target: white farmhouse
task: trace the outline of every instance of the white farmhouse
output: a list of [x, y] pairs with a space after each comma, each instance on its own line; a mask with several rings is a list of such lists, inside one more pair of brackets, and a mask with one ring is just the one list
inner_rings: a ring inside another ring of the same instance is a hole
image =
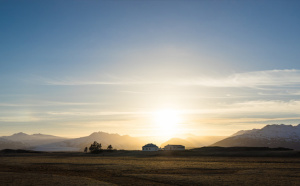
[[159, 148], [157, 148], [159, 147], [154, 144], [150, 143], [148, 144], [147, 144], [142, 147], [142, 151], [158, 151]]
[[165, 146], [164, 149], [165, 150], [185, 150], [185, 146], [181, 145], [169, 145], [169, 144]]

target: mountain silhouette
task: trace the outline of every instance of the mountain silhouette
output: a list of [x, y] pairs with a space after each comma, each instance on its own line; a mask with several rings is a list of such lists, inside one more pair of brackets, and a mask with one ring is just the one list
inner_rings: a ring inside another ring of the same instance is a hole
[[227, 138], [212, 144], [212, 146], [217, 146], [226, 147], [235, 146], [256, 147], [269, 147], [274, 148], [279, 147], [292, 148], [290, 149], [300, 150], [300, 124], [296, 126], [288, 125], [280, 124], [282, 125], [274, 124], [272, 125], [267, 125], [261, 129], [257, 129], [242, 131], [240, 131], [231, 136]]

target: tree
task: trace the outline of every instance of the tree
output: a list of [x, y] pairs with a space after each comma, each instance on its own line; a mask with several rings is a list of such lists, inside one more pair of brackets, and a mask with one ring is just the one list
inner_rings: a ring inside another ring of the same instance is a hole
[[113, 149], [112, 145], [109, 145], [107, 148], [107, 150], [112, 150]]
[[90, 152], [93, 153], [99, 153], [101, 150], [102, 145], [99, 143], [95, 141], [94, 140], [94, 144], [93, 142], [89, 148]]
[[88, 149], [89, 148], [85, 147], [84, 152], [85, 153], [87, 153]]

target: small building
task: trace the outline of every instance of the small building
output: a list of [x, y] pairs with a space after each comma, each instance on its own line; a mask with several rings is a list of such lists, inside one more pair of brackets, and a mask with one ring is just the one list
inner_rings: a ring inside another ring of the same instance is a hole
[[158, 146], [154, 145], [156, 144], [148, 143], [150, 144], [147, 144], [142, 147], [142, 151], [158, 151], [159, 150]]
[[185, 150], [185, 146], [181, 145], [169, 145], [169, 144], [165, 146], [164, 149], [165, 150]]

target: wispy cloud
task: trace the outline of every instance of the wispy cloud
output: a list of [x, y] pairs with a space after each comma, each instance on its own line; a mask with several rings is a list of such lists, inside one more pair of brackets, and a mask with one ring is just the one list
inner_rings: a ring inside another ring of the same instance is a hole
[[239, 112], [250, 113], [254, 113], [267, 114], [267, 113], [275, 115], [276, 114], [295, 114], [299, 115], [298, 109], [299, 110], [300, 108], [300, 100], [292, 100], [288, 101], [276, 100], [268, 100], [270, 101], [264, 100], [257, 100], [255, 101], [249, 101], [237, 103], [230, 105], [227, 106], [228, 111], [235, 113], [241, 113]]
[[83, 112], [78, 111], [80, 112], [47, 112], [47, 114], [52, 115], [56, 115], [73, 116], [104, 116], [121, 115], [142, 115], [151, 113], [153, 112], [141, 112], [137, 111], [135, 112], [131, 112], [113, 111], [95, 112], [81, 111]]
[[287, 121], [296, 121], [296, 123], [300, 121], [300, 117], [282, 117], [266, 118], [262, 118], [256, 117], [258, 118], [204, 118], [197, 120], [197, 122], [202, 123], [218, 124], [223, 123], [227, 123], [231, 125], [234, 124], [234, 125], [239, 124], [251, 123], [255, 123], [256, 124], [269, 122], [270, 123], [277, 123], [282, 121], [286, 122]]
[[241, 73], [232, 74], [226, 77], [217, 78], [213, 77], [200, 77], [189, 80], [183, 80], [179, 82], [179, 84], [186, 85], [194, 85], [210, 87], [249, 87], [256, 88], [272, 86], [300, 86], [300, 70], [290, 69], [286, 70], [279, 70], [257, 71]]
[[21, 123], [26, 122], [34, 122], [41, 121], [41, 119], [37, 117], [33, 117], [27, 116], [29, 117], [23, 116], [15, 116], [11, 117], [7, 116], [8, 117], [0, 117], [0, 122], [23, 122]]
[[[262, 100], [257, 100], [255, 101], [246, 101], [234, 103], [220, 103], [215, 105], [215, 106], [208, 109], [182, 109], [178, 110], [178, 114], [185, 114], [190, 115], [188, 114], [200, 115], [198, 114], [205, 115], [212, 115], [216, 114], [215, 116], [227, 115], [228, 117], [237, 116], [241, 116], [242, 114], [246, 115], [269, 114], [281, 114], [283, 115], [287, 113], [290, 114], [295, 114], [299, 115], [300, 105], [300, 100], [280, 101], [282, 100], [268, 100], [270, 101]], [[80, 111], [60, 112], [47, 112], [48, 115], [67, 116], [101, 116], [134, 115], [152, 115], [156, 112], [155, 110], [141, 111], [105, 111], [99, 112], [84, 110]]]
[[282, 91], [269, 93], [267, 92], [259, 92], [258, 95], [269, 96], [277, 95], [280, 96], [299, 96], [300, 94], [300, 90], [286, 90]]
[[64, 86], [76, 86], [95, 85], [110, 85], [114, 86], [123, 85], [127, 85], [142, 84], [140, 83], [147, 84], [155, 84], [156, 82], [144, 80], [139, 79], [141, 78], [127, 77], [120, 77], [108, 75], [104, 77], [90, 80], [85, 79], [71, 78], [70, 77], [66, 78], [54, 79], [40, 77], [36, 78], [38, 82], [45, 85]]
[[59, 80], [61, 81], [57, 80], [58, 81], [52, 80], [48, 80], [50, 81], [46, 81], [45, 84], [50, 85], [61, 85], [72, 86], [89, 85], [118, 85], [131, 84], [135, 84], [132, 82], [112, 82], [106, 81], [108, 82], [104, 81], [75, 81]]
[[242, 87], [259, 88], [268, 87], [291, 86], [300, 86], [300, 70], [292, 69], [287, 69], [285, 70], [277, 70], [257, 71], [241, 73], [235, 73], [225, 77], [217, 77], [205, 76], [190, 78], [192, 77], [180, 78], [167, 78], [160, 81], [147, 78], [114, 78], [110, 80], [101, 81], [93, 81], [78, 80], [70, 78], [64, 79], [55, 80], [51, 79], [40, 79], [43, 84], [50, 85], [72, 86], [89, 85], [134, 85], [157, 84], [165, 84], [177, 86], [194, 86], [217, 87]]
[[0, 107], [37, 107], [54, 106], [76, 106], [93, 105], [99, 105], [99, 103], [95, 103], [81, 102], [64, 102], [46, 101], [32, 101], [34, 102], [29, 104], [25, 103], [0, 103]]

